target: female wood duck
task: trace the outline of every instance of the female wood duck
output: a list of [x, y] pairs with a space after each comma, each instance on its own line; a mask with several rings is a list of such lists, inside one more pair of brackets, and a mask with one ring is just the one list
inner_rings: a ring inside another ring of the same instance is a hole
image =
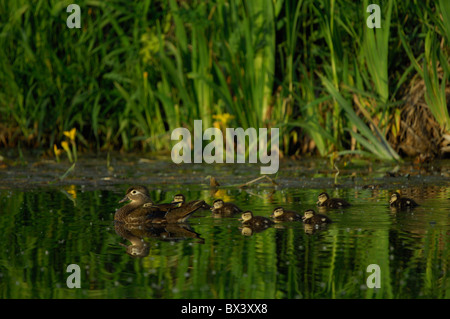
[[310, 209], [304, 212], [304, 216], [302, 218], [304, 223], [307, 224], [315, 224], [317, 225], [330, 223], [332, 222], [330, 218], [328, 216], [321, 214], [317, 214], [314, 210]]
[[233, 216], [234, 214], [241, 213], [242, 211], [239, 207], [232, 203], [225, 203], [222, 199], [218, 199], [213, 202], [213, 206], [209, 209], [211, 210], [213, 214], [219, 215], [225, 217]]
[[257, 229], [261, 227], [267, 227], [275, 223], [271, 220], [265, 217], [261, 216], [254, 216], [252, 212], [250, 211], [245, 211], [242, 215], [240, 220], [241, 220], [243, 225], [252, 227]]
[[391, 196], [390, 202], [389, 202], [391, 207], [393, 207], [401, 209], [411, 208], [419, 206], [413, 199], [403, 197], [402, 198], [398, 192], [394, 192]]
[[295, 221], [302, 220], [302, 216], [298, 214], [298, 213], [294, 211], [286, 210], [282, 207], [278, 207], [276, 208], [275, 208], [272, 215], [270, 216], [276, 221]]
[[338, 198], [330, 198], [328, 194], [326, 192], [322, 192], [324, 193], [319, 194], [317, 204], [317, 206], [322, 207], [335, 208], [339, 208], [346, 207], [350, 206], [350, 203], [342, 199]]
[[114, 217], [115, 221], [131, 224], [144, 223], [178, 223], [187, 221], [188, 218], [205, 203], [203, 200], [192, 201], [179, 207], [170, 208], [166, 210], [162, 209], [151, 201], [148, 190], [145, 186], [133, 186], [128, 189], [124, 198], [119, 203], [129, 200], [131, 202], [117, 210]]

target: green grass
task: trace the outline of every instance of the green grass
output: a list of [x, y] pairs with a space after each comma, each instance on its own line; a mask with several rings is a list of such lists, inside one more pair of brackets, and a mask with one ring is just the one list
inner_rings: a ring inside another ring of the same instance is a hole
[[122, 150], [167, 151], [171, 149], [170, 132], [177, 127], [193, 128], [194, 119], [202, 119], [205, 128], [213, 126], [217, 120], [212, 116], [227, 113], [235, 116], [227, 125], [231, 127], [281, 127], [280, 149], [285, 155], [302, 154], [303, 142], [313, 140], [316, 154], [326, 156], [336, 153], [370, 154], [381, 159], [400, 159], [385, 139], [390, 122], [397, 116], [400, 88], [417, 73], [425, 82], [427, 88], [426, 101], [444, 131], [448, 129], [449, 119], [445, 96], [449, 72], [450, 8], [447, 1], [377, 1], [381, 9], [381, 29], [371, 29], [366, 26], [368, 1], [356, 2], [348, 0], [258, 1], [238, 0], [186, 1], [78, 1], [82, 12], [81, 29], [68, 29], [65, 25], [68, 1], [10, 1], [0, 0], [0, 145], [15, 148], [19, 144], [51, 154], [54, 146], [63, 140], [63, 132], [77, 127], [80, 151]]

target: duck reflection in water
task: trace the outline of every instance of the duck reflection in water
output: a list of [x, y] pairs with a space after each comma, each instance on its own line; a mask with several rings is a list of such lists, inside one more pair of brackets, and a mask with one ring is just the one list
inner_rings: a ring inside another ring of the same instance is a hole
[[304, 224], [304, 230], [307, 235], [312, 235], [316, 233], [326, 229], [327, 228], [327, 224], [321, 224], [323, 225], [315, 224]]
[[176, 241], [191, 238], [195, 238], [199, 239], [199, 243], [204, 243], [204, 239], [197, 233], [193, 231], [187, 223], [187, 221], [194, 212], [202, 208], [205, 203], [203, 200], [197, 200], [186, 203], [183, 194], [177, 194], [172, 203], [158, 205], [153, 203], [150, 197], [148, 189], [144, 186], [133, 186], [128, 189], [124, 198], [118, 202], [130, 201], [129, 203], [117, 210], [114, 216], [115, 228], [117, 234], [131, 242], [129, 246], [122, 244], [121, 245], [127, 247], [127, 253], [132, 256], [137, 257], [144, 257], [148, 255], [149, 251], [149, 244], [143, 238], [155, 238], [165, 241]]
[[204, 239], [197, 232], [193, 231], [189, 224], [185, 223], [169, 224], [134, 225], [128, 225], [119, 222], [115, 222], [115, 230], [118, 235], [131, 242], [131, 245], [126, 245], [122, 243], [118, 244], [126, 248], [126, 253], [133, 257], [146, 257], [149, 253], [151, 242], [147, 242], [146, 239], [149, 238], [157, 239], [163, 241], [180, 241], [188, 239], [198, 239], [194, 243], [204, 244]]

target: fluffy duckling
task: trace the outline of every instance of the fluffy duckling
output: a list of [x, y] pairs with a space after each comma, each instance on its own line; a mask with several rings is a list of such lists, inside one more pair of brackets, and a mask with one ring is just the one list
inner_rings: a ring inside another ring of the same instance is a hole
[[[173, 208], [180, 207], [184, 204], [185, 204], [185, 196], [182, 194], [178, 194], [174, 195], [173, 201], [170, 203], [155, 204], [150, 206], [156, 206], [160, 208], [162, 210], [166, 211]], [[146, 204], [146, 206], [149, 206], [151, 204]]]
[[241, 213], [242, 211], [239, 207], [232, 203], [225, 203], [222, 199], [218, 199], [213, 202], [213, 206], [210, 209], [212, 212], [214, 214], [226, 217], [231, 216], [238, 213]]
[[389, 202], [391, 207], [393, 207], [401, 209], [411, 208], [419, 206], [414, 200], [409, 198], [403, 197], [402, 198], [398, 192], [394, 192], [391, 196], [390, 200]]
[[330, 223], [332, 222], [330, 218], [328, 216], [321, 214], [317, 214], [314, 210], [310, 209], [304, 212], [304, 216], [302, 218], [304, 223], [307, 224], [325, 224]]
[[339, 208], [346, 207], [350, 206], [350, 203], [342, 199], [338, 198], [330, 198], [328, 194], [326, 192], [322, 192], [324, 193], [319, 194], [317, 204], [317, 206], [322, 207], [335, 208]]
[[271, 220], [265, 217], [261, 216], [254, 216], [252, 212], [250, 211], [245, 211], [242, 215], [240, 220], [241, 220], [243, 225], [257, 228], [262, 227], [267, 227], [275, 223]]
[[286, 210], [282, 207], [279, 207], [275, 208], [271, 216], [276, 221], [295, 221], [302, 220], [302, 216], [298, 214], [298, 213], [294, 211]]

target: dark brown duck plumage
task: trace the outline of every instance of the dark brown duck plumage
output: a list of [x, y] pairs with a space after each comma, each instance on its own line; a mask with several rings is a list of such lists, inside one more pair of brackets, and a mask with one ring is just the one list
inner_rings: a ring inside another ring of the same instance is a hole
[[242, 211], [239, 207], [232, 203], [225, 203], [222, 199], [218, 199], [213, 202], [213, 206], [211, 206], [211, 210], [214, 215], [226, 217], [235, 215], [236, 214], [241, 213]]
[[125, 197], [120, 202], [130, 200], [131, 202], [116, 211], [114, 219], [117, 221], [130, 224], [143, 223], [175, 223], [184, 222], [197, 210], [205, 203], [203, 200], [192, 201], [184, 204], [180, 207], [178, 207], [163, 209], [153, 203], [150, 198], [147, 188], [143, 186], [133, 186], [128, 189]]
[[350, 203], [349, 203], [343, 199], [337, 198], [330, 198], [328, 194], [325, 191], [318, 196], [317, 206], [321, 207], [336, 208], [341, 208], [350, 206]]
[[323, 224], [327, 224], [332, 222], [330, 218], [328, 216], [321, 214], [316, 213], [314, 210], [310, 209], [311, 210], [307, 210], [304, 212], [304, 216], [302, 218], [304, 223], [307, 224], [314, 224], [318, 225]]
[[400, 209], [404, 209], [411, 208], [419, 206], [413, 199], [404, 197], [401, 197], [399, 193], [398, 192], [394, 192], [391, 196], [390, 202], [390, 206], [393, 207]]
[[302, 216], [296, 212], [294, 211], [286, 210], [282, 207], [279, 207], [275, 208], [272, 215], [270, 216], [276, 221], [297, 221], [302, 220]]

